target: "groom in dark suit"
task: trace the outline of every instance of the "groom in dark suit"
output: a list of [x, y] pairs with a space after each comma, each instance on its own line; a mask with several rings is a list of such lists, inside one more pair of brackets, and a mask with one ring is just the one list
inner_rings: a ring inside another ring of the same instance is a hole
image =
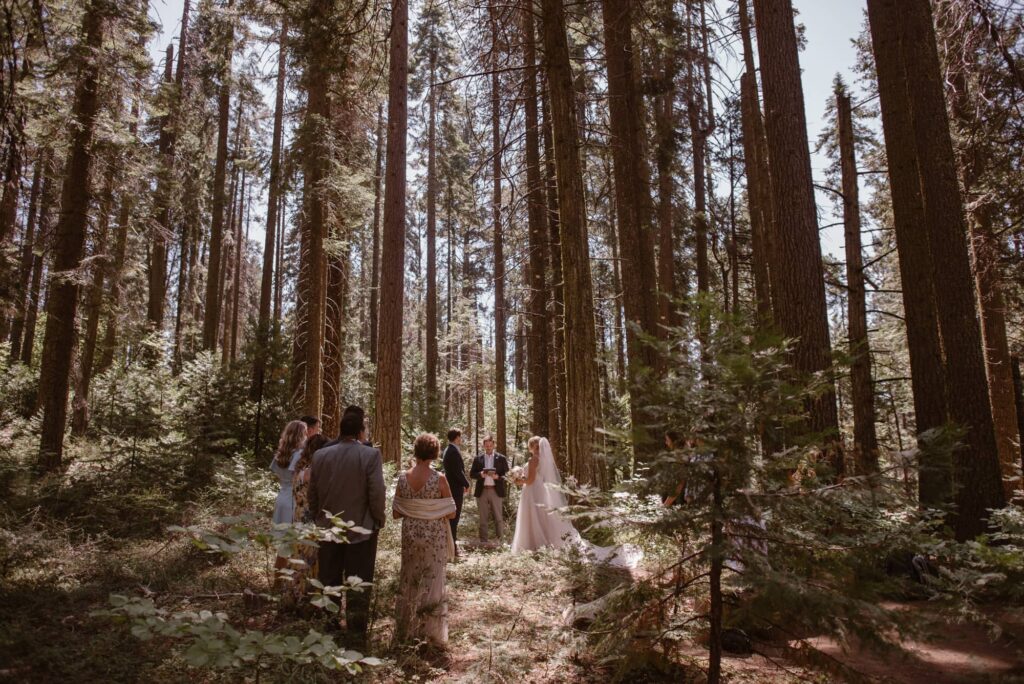
[[[457, 527], [460, 521], [465, 493], [469, 491], [470, 483], [466, 476], [464, 463], [460, 449], [462, 438], [461, 431], [453, 428], [448, 431], [447, 435], [448, 445], [444, 452], [442, 460], [444, 474], [450, 486], [452, 495], [456, 505], [456, 516], [450, 522], [453, 541], [457, 541]], [[456, 545], [456, 554], [458, 553]]]
[[479, 516], [479, 534], [481, 543], [488, 543], [488, 530], [490, 519], [494, 519], [496, 533], [499, 543], [503, 535], [503, 500], [506, 495], [505, 475], [509, 472], [508, 462], [505, 456], [495, 451], [495, 442], [493, 436], [489, 435], [483, 440], [484, 452], [474, 459], [469, 477], [476, 480], [474, 495], [478, 502]]

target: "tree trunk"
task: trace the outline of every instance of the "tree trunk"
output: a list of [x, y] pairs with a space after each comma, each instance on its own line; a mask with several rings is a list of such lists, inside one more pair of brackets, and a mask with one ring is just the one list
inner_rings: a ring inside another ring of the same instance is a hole
[[[517, 392], [523, 392], [527, 391], [526, 378], [525, 370], [527, 361], [526, 357], [525, 328], [525, 321], [522, 311], [522, 303], [517, 301], [516, 308], [517, 312], [515, 317], [516, 321], [515, 345], [514, 354], [514, 386]], [[527, 280], [529, 279], [529, 273], [525, 273]], [[519, 413], [517, 408], [517, 424]], [[515, 435], [512, 441], [516, 441]], [[529, 270], [528, 265], [526, 270]]]
[[571, 67], [568, 50], [564, 10], [561, 0], [542, 0], [542, 17], [547, 76], [550, 96], [552, 131], [559, 213], [559, 230], [565, 305], [564, 326], [566, 381], [566, 413], [565, 442], [570, 472], [582, 483], [599, 482], [603, 479], [594, 459], [596, 431], [601, 421], [601, 409], [596, 358], [595, 321], [583, 184], [579, 153], [579, 138]]
[[372, 262], [370, 280], [369, 318], [370, 322], [369, 347], [370, 363], [376, 367], [378, 350], [378, 329], [380, 272], [381, 190], [383, 174], [382, 164], [384, 148], [383, 119], [383, 107], [379, 105], [378, 110], [376, 137], [376, 155], [374, 185], [374, 207], [372, 231]]
[[[1014, 391], [1014, 395], [1016, 411], [1016, 421], [1019, 434], [1024, 435], [1024, 381], [1022, 381], [1020, 358], [1015, 355], [1011, 357], [1011, 369]], [[1021, 468], [1024, 468], [1024, 440], [1023, 439], [1019, 447], [1019, 456]]]
[[545, 156], [545, 184], [547, 199], [548, 249], [550, 260], [551, 284], [550, 323], [551, 336], [549, 403], [549, 418], [550, 442], [555, 457], [561, 470], [568, 467], [564, 442], [566, 419], [566, 381], [564, 347], [565, 338], [564, 315], [564, 287], [558, 201], [556, 182], [555, 162], [549, 96], [543, 98], [543, 112], [544, 116], [543, 137]]
[[[686, 84], [687, 88], [687, 109], [688, 121], [691, 134], [692, 170], [692, 178], [694, 186], [694, 227], [697, 288], [698, 295], [706, 295], [710, 288], [710, 278], [708, 258], [708, 216], [706, 194], [707, 187], [705, 180], [706, 138], [708, 131], [703, 120], [704, 116], [703, 89], [695, 72], [698, 67], [695, 59], [687, 68]], [[689, 20], [687, 34], [689, 44], [688, 49], [692, 52], [696, 51], [692, 38], [693, 32], [692, 0], [686, 3]], [[707, 321], [699, 320], [698, 325], [698, 334], [703, 348], [707, 342]]]
[[[868, 4], [869, 22], [878, 79], [879, 94], [902, 288], [917, 435], [943, 426], [947, 419], [945, 374], [938, 331], [930, 240], [925, 220], [918, 170], [918, 160], [913, 141], [913, 125], [906, 86], [906, 74], [900, 53], [896, 26], [896, 0], [871, 0]], [[923, 449], [919, 477], [919, 501], [924, 506], [939, 506], [949, 503], [952, 495], [952, 474], [948, 464], [930, 450]]]
[[341, 376], [343, 369], [345, 335], [344, 331], [349, 313], [347, 309], [348, 280], [349, 276], [349, 255], [347, 247], [344, 254], [336, 251], [328, 256], [324, 345], [323, 377], [322, 382], [323, 407], [321, 419], [323, 432], [332, 438], [336, 436], [342, 413], [342, 397]]
[[946, 89], [950, 102], [950, 111], [962, 142], [957, 148], [958, 166], [966, 203], [969, 208], [968, 227], [970, 234], [971, 262], [975, 280], [989, 395], [1005, 497], [1010, 500], [1021, 486], [1017, 476], [1020, 436], [1017, 425], [1010, 352], [1007, 334], [1005, 301], [1000, 262], [1001, 240], [994, 227], [1000, 208], [993, 203], [984, 181], [990, 173], [991, 142], [978, 138], [982, 133], [975, 101], [990, 101], [990, 93], [985, 92], [985, 79], [980, 80], [977, 92], [972, 92], [972, 84], [968, 77], [967, 67], [980, 68], [970, 56], [976, 53], [965, 43], [964, 32], [971, 31], [971, 21], [967, 20], [949, 28], [946, 51], [964, 55], [968, 62], [959, 68], [947, 68], [944, 76], [950, 87]]
[[16, 307], [10, 335], [11, 345], [9, 359], [12, 364], [20, 359], [27, 307], [27, 296], [32, 276], [34, 257], [34, 252], [37, 248], [37, 242], [41, 242], [36, 232], [39, 214], [39, 200], [45, 174], [48, 182], [48, 171], [50, 152], [49, 148], [44, 148], [40, 153], [35, 165], [30, 193], [28, 212], [22, 246], [18, 285], [15, 294], [15, 303]]
[[1009, 501], [1021, 487], [1020, 481], [1016, 480], [1019, 457], [1020, 434], [1017, 425], [1009, 344], [1007, 334], [1005, 301], [999, 268], [999, 241], [993, 228], [993, 213], [997, 208], [989, 205], [975, 209], [971, 225], [971, 243], [983, 337], [990, 401], [1004, 488], [1004, 494]]
[[286, 81], [288, 19], [286, 12], [282, 19], [278, 43], [279, 48], [275, 107], [269, 175], [266, 232], [263, 255], [263, 260], [252, 385], [249, 398], [259, 401], [263, 395], [270, 341], [270, 317], [273, 297], [274, 269], [276, 258], [275, 250], [277, 241], [281, 187], [281, 156], [283, 137], [284, 100]]
[[[784, 335], [796, 339], [792, 357], [796, 370], [809, 375], [830, 369], [831, 353], [822, 261], [818, 233], [797, 42], [791, 0], [755, 0], [754, 4], [766, 109], [766, 134], [774, 198], [774, 225], [780, 227], [773, 270], [778, 272], [779, 291], [775, 293], [777, 322]], [[798, 429], [827, 434], [827, 439], [835, 439], [839, 431], [834, 390], [825, 393], [808, 403], [808, 424]], [[833, 454], [832, 465], [837, 475], [843, 475], [842, 455]]]
[[[4, 175], [2, 198], [0, 198], [0, 247], [5, 247], [7, 242], [14, 236], [16, 225], [18, 200], [21, 193], [21, 182], [22, 166], [21, 147], [23, 135], [22, 131], [14, 131], [7, 139], [7, 163]], [[7, 284], [0, 284], [5, 290]]]
[[306, 414], [319, 417], [322, 409], [323, 365], [325, 309], [325, 254], [324, 245], [328, 216], [329, 170], [332, 162], [330, 121], [332, 100], [329, 88], [331, 79], [330, 55], [334, 28], [331, 24], [333, 3], [328, 0], [318, 0], [310, 3], [305, 27], [307, 64], [304, 79], [307, 101], [303, 132], [305, 203], [303, 254], [306, 264], [303, 308], [305, 315], [305, 339], [302, 347], [303, 367], [303, 387], [299, 405]]
[[[186, 320], [187, 304], [190, 300], [189, 283], [191, 246], [196, 234], [190, 219], [181, 220], [178, 266], [172, 361], [172, 372], [176, 373], [181, 370], [182, 362], [183, 331]], [[183, 107], [186, 100], [185, 78], [187, 71], [188, 32], [191, 4], [191, 0], [184, 0], [178, 50], [178, 61], [175, 75], [176, 89], [176, 98], [170, 142], [170, 155], [173, 169], [178, 134], [184, 116]]]
[[770, 249], [771, 194], [760, 105], [752, 45], [749, 12], [746, 0], [740, 0], [738, 5], [745, 71], [741, 78], [741, 103], [744, 156], [747, 180], [747, 196], [751, 227], [751, 257], [754, 282], [756, 309], [760, 325], [770, 325], [772, 321], [772, 295], [771, 276], [769, 271]]
[[[675, 97], [675, 80], [678, 68], [674, 44], [659, 46], [659, 86], [654, 101], [654, 120], [656, 140], [655, 158], [657, 173], [658, 196], [657, 205], [658, 239], [657, 277], [659, 294], [658, 305], [658, 323], [663, 326], [658, 335], [664, 337], [667, 327], [677, 326], [680, 322], [677, 302], [678, 295], [675, 282], [675, 260], [674, 201], [675, 185], [673, 177], [673, 168], [677, 149], [673, 108]], [[680, 28], [672, 0], [663, 0], [659, 5], [664, 35], [669, 41], [673, 41]]]
[[[155, 216], [152, 223], [148, 269], [148, 288], [147, 320], [151, 331], [159, 331], [162, 325], [166, 300], [167, 280], [168, 239], [171, 233], [171, 191], [173, 168], [173, 153], [171, 147], [171, 141], [173, 121], [171, 114], [167, 113], [159, 119], [159, 131], [158, 152], [160, 163], [154, 202]], [[165, 62], [164, 85], [168, 89], [173, 80], [172, 69], [174, 58], [174, 45], [168, 45]]]
[[491, 101], [492, 147], [492, 185], [493, 261], [495, 345], [495, 398], [496, 448], [499, 453], [507, 453], [506, 419], [507, 353], [507, 317], [506, 306], [504, 249], [502, 231], [502, 152], [500, 122], [500, 89], [498, 55], [499, 50], [497, 16], [498, 10], [493, 0], [490, 1], [489, 8], [491, 35]]
[[[234, 31], [230, 19], [224, 19], [224, 27], [222, 64], [220, 68], [220, 85], [218, 99], [218, 136], [213, 188], [211, 230], [210, 234], [203, 330], [203, 350], [216, 350], [218, 333], [221, 321], [221, 300], [219, 296], [219, 289], [222, 278], [221, 268], [226, 196], [226, 170], [227, 166], [231, 83], [231, 63], [233, 55]], [[231, 8], [235, 0], [227, 0], [227, 7]]]
[[612, 309], [614, 321], [613, 327], [615, 336], [616, 356], [617, 391], [620, 396], [626, 392], [625, 332], [623, 321], [621, 275], [621, 265], [619, 239], [614, 212], [610, 212], [609, 229], [609, 242], [611, 247], [613, 264], [612, 273], [612, 295], [614, 299]]
[[406, 160], [408, 119], [408, 0], [396, 0], [393, 5], [389, 52], [389, 90], [385, 188], [383, 214], [377, 373], [376, 378], [376, 425], [378, 441], [382, 444], [384, 459], [398, 464], [402, 453], [402, 352], [404, 280]]
[[534, 24], [534, 9], [532, 1], [523, 10], [524, 89], [525, 150], [529, 264], [528, 296], [529, 326], [527, 341], [528, 382], [532, 400], [532, 432], [536, 435], [550, 435], [549, 422], [549, 394], [548, 379], [549, 337], [547, 304], [549, 295], [546, 285], [547, 232], [544, 182], [541, 169], [536, 56], [536, 34]]
[[86, 294], [85, 307], [85, 336], [81, 346], [79, 357], [78, 371], [75, 377], [71, 430], [72, 435], [78, 437], [85, 435], [89, 422], [89, 398], [91, 382], [93, 376], [95, 356], [104, 291], [104, 279], [109, 268], [110, 256], [107, 251], [110, 217], [113, 207], [113, 185], [115, 181], [113, 162], [110, 162], [99, 209], [99, 223], [96, 232], [94, 253], [91, 260], [92, 278]]
[[646, 377], [658, 364], [656, 348], [643, 340], [643, 336], [658, 337], [658, 293], [651, 221], [650, 174], [647, 166], [643, 108], [640, 94], [637, 89], [637, 71], [633, 56], [631, 0], [603, 0], [602, 5], [607, 61], [610, 137], [615, 183], [615, 208], [618, 220], [622, 266], [623, 301], [627, 323], [627, 367], [633, 444], [638, 455], [657, 449], [657, 443], [648, 432], [653, 419], [644, 406]]
[[968, 250], [966, 218], [958, 179], [930, 5], [928, 0], [902, 0], [899, 4], [899, 45], [906, 72], [906, 86], [912, 119], [926, 223], [929, 227], [934, 283], [943, 283], [943, 296], [935, 298], [945, 363], [950, 419], [967, 430], [964, 441], [967, 449], [954, 453], [954, 471], [956, 512], [954, 526], [958, 539], [968, 539], [987, 531], [988, 509], [999, 508], [1005, 503], [985, 369], [981, 329], [979, 325]]
[[[87, 57], [80, 65], [72, 112], [73, 121], [71, 143], [62, 192], [61, 215], [56, 227], [54, 260], [47, 305], [47, 318], [44, 338], [38, 402], [43, 411], [40, 447], [40, 465], [46, 471], [57, 471], [61, 467], [70, 375], [75, 343], [79, 287], [76, 276], [83, 256], [88, 225], [88, 211], [92, 196], [90, 174], [93, 161], [93, 142], [100, 102], [99, 97], [101, 61]], [[103, 12], [104, 4], [98, 0], [90, 0], [85, 10], [82, 27], [84, 46], [90, 56], [102, 49], [105, 18]]]
[[844, 210], [845, 245], [848, 300], [848, 338], [851, 361], [851, 379], [854, 428], [855, 461], [857, 465], [857, 476], [875, 475], [878, 471], [878, 448], [875, 424], [874, 394], [867, 322], [865, 280], [861, 241], [861, 227], [858, 182], [851, 103], [845, 89], [839, 88], [836, 92]]
[[[242, 280], [242, 274], [244, 267], [244, 248], [248, 231], [247, 208], [248, 210], [246, 179], [246, 170], [243, 169], [238, 205], [235, 234], [235, 251], [233, 263], [233, 275], [229, 337], [229, 360], [233, 364], [237, 357], [237, 352], [239, 332], [239, 310]], [[251, 199], [251, 186], [247, 191]], [[244, 231], [242, 225], [247, 226]]]
[[283, 283], [284, 279], [283, 268], [284, 234], [286, 226], [285, 215], [287, 207], [284, 188], [281, 188], [279, 201], [278, 218], [276, 260], [274, 271], [274, 304], [272, 320], [274, 321], [274, 339], [280, 338], [281, 328]]
[[[223, 247], [223, 255], [221, 267], [221, 281], [218, 291], [218, 297], [222, 307], [222, 322], [219, 330], [222, 368], [227, 369], [230, 350], [230, 306], [231, 298], [228, 285], [233, 279], [233, 247], [237, 245], [236, 233], [237, 227], [239, 190], [244, 182], [244, 172], [239, 165], [233, 163], [232, 178], [229, 188], [229, 210]], [[240, 149], [241, 135], [242, 106], [239, 100], [239, 106], [234, 149], [236, 158]]]
[[[117, 346], [121, 308], [121, 291], [127, 248], [128, 225], [132, 210], [132, 192], [122, 192], [117, 222], [117, 229], [115, 234], [113, 251], [109, 266], [109, 276], [110, 284], [107, 299], [107, 319], [100, 357], [97, 367], [97, 373], [101, 373], [112, 365]], [[137, 136], [139, 113], [139, 102], [137, 98], [133, 103], [129, 128], [130, 137], [133, 142], [137, 142]], [[182, 251], [186, 249], [185, 243], [182, 243]]]
[[425, 307], [426, 325], [426, 417], [425, 426], [428, 431], [440, 431], [440, 416], [438, 386], [438, 308], [436, 250], [437, 221], [436, 203], [438, 192], [436, 155], [437, 139], [437, 95], [435, 87], [437, 50], [431, 50], [429, 64], [428, 141], [426, 216], [426, 247], [427, 251], [426, 276], [426, 303]]

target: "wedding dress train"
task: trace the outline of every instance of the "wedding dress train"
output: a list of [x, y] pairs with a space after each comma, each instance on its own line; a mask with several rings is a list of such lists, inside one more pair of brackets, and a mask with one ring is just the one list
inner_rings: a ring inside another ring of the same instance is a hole
[[559, 510], [566, 506], [565, 496], [560, 490], [561, 480], [548, 440], [542, 437], [539, 442], [537, 472], [533, 483], [523, 486], [517, 515], [515, 533], [511, 547], [512, 554], [533, 551], [546, 547], [556, 549], [573, 547], [600, 562], [608, 562], [615, 566], [631, 568], [636, 566], [639, 560], [639, 550], [626, 546], [604, 547], [596, 546], [584, 540], [574, 526], [560, 514]]

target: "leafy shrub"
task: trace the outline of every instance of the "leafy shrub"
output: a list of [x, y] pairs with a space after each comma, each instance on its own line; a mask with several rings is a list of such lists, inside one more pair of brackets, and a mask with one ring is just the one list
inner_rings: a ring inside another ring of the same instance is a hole
[[187, 645], [183, 655], [187, 665], [197, 668], [248, 670], [254, 673], [258, 680], [260, 671], [277, 662], [286, 661], [298, 664], [317, 664], [329, 670], [356, 675], [365, 668], [380, 665], [382, 661], [339, 646], [332, 637], [311, 629], [303, 637], [270, 633], [251, 629], [239, 630], [230, 623], [225, 613], [206, 610], [173, 612], [159, 607], [149, 598], [131, 598], [115, 594], [110, 597], [110, 609], [93, 612], [95, 616], [129, 624], [132, 635], [145, 642], [158, 636], [184, 640]]

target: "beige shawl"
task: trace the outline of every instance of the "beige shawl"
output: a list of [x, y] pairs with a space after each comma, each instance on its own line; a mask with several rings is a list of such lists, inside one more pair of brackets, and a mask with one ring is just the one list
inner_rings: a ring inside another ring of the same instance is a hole
[[[394, 510], [405, 517], [426, 520], [435, 520], [443, 518], [457, 510], [453, 497], [434, 499], [412, 499], [395, 496], [393, 503]], [[447, 538], [447, 552], [449, 561], [454, 560], [455, 556], [455, 547], [450, 524], [444, 519]]]

